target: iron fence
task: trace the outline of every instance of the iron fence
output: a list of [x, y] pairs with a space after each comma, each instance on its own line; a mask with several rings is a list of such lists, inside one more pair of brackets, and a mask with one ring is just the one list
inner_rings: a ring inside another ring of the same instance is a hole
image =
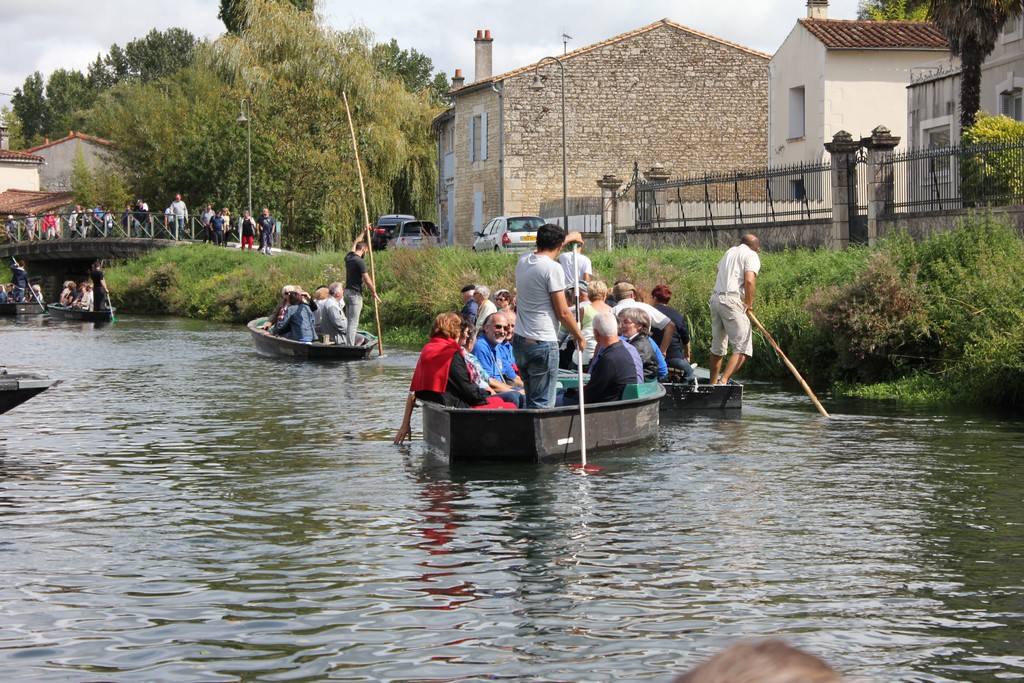
[[[161, 212], [147, 212], [97, 213], [89, 211], [53, 214], [53, 221], [46, 220], [47, 213], [35, 216], [34, 224], [25, 216], [7, 219], [0, 223], [0, 243], [12, 243], [58, 239], [108, 238], [131, 238], [185, 241], [213, 241], [199, 217], [192, 214], [178, 224], [173, 217]], [[239, 240], [242, 217], [233, 217], [230, 224], [225, 225], [225, 239]], [[279, 236], [275, 234], [275, 242], [279, 241]]]
[[754, 227], [794, 221], [832, 218], [832, 167], [829, 161], [717, 174], [707, 173], [663, 182], [634, 179], [636, 229], [670, 228], [675, 230], [704, 229], [719, 227]]
[[887, 161], [892, 164], [892, 200], [885, 202], [882, 215], [899, 215], [927, 211], [958, 210], [963, 208], [983, 206], [1001, 206], [1024, 203], [1024, 139], [1009, 142], [978, 145], [958, 145], [897, 153], [892, 154]]

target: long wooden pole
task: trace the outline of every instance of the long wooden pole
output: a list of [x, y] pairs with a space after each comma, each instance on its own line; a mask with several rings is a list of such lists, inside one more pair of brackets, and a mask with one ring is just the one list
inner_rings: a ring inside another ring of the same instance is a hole
[[[370, 258], [370, 275], [376, 289], [376, 282], [371, 229], [371, 223], [367, 203], [364, 183], [354, 127], [346, 94], [343, 90], [343, 98], [351, 134], [354, 154], [357, 166], [365, 223], [364, 232]], [[380, 357], [384, 354], [378, 304], [378, 297], [374, 294], [374, 311], [378, 342], [378, 349]]]
[[820, 413], [825, 417], [829, 417], [828, 413], [819, 401], [812, 390], [795, 367], [786, 356], [777, 343], [757, 318], [751, 310], [747, 310], [747, 315], [751, 320], [765, 336], [768, 340], [784, 363], [789, 369], [808, 395]]

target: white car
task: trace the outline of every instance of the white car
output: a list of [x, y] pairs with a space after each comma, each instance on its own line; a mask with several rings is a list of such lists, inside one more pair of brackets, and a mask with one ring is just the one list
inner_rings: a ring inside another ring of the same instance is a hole
[[539, 227], [545, 224], [544, 219], [536, 216], [500, 216], [489, 221], [482, 231], [474, 233], [477, 237], [472, 246], [473, 251], [518, 252], [525, 251], [533, 248], [536, 241], [537, 231]]

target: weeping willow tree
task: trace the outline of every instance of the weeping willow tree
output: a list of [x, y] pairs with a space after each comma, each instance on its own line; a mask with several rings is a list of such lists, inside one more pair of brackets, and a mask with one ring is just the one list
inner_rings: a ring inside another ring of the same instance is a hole
[[247, 100], [252, 152], [252, 196], [254, 212], [265, 206], [283, 223], [287, 247], [309, 249], [346, 247], [364, 222], [356, 162], [342, 96], [347, 94], [355, 127], [371, 220], [381, 213], [401, 212], [432, 218], [436, 185], [435, 144], [429, 123], [440, 110], [430, 103], [429, 93], [410, 94], [399, 80], [373, 67], [371, 34], [364, 30], [340, 31], [327, 27], [319, 15], [276, 0], [246, 0], [244, 30], [198, 47], [193, 65], [173, 76], [151, 84], [125, 84], [108, 93], [90, 114], [92, 129], [113, 141], [128, 184], [154, 208], [163, 206], [179, 191], [194, 210], [206, 203], [231, 207], [237, 216], [247, 203], [246, 125], [236, 122], [242, 98]]
[[[236, 91], [251, 99], [253, 135], [261, 138], [267, 152], [260, 162], [270, 169], [271, 192], [288, 217], [294, 235], [300, 235], [305, 244], [342, 247], [364, 221], [356, 166], [342, 94], [347, 93], [353, 119], [371, 215], [402, 209], [418, 215], [431, 215], [436, 175], [430, 121], [436, 113], [427, 94], [410, 94], [397, 79], [382, 76], [372, 62], [372, 35], [363, 30], [339, 31], [329, 28], [313, 13], [299, 11], [292, 5], [271, 0], [251, 0], [245, 5], [246, 27], [240, 34], [221, 37], [209, 52], [210, 66]], [[396, 194], [407, 204], [395, 207]]]

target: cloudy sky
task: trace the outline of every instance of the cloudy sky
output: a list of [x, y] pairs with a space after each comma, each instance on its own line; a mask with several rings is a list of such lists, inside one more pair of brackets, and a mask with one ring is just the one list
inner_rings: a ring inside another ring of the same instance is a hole
[[[800, 17], [806, 16], [806, 0], [376, 0], [326, 0], [320, 7], [330, 25], [343, 29], [365, 25], [381, 42], [396, 38], [402, 48], [415, 48], [432, 59], [436, 68], [450, 75], [459, 67], [470, 81], [473, 75], [473, 38], [477, 29], [492, 30], [494, 73], [505, 72], [563, 50], [562, 33], [572, 36], [570, 51], [666, 18], [695, 29], [772, 55]], [[123, 45], [155, 28], [184, 27], [199, 37], [217, 37], [224, 29], [217, 17], [219, 0], [0, 0], [0, 28], [4, 36], [0, 59], [0, 105], [9, 105], [9, 94], [22, 85], [26, 76], [37, 70], [45, 76], [58, 67], [86, 70], [87, 65], [114, 43]], [[855, 19], [858, 0], [831, 0], [829, 18]]]

